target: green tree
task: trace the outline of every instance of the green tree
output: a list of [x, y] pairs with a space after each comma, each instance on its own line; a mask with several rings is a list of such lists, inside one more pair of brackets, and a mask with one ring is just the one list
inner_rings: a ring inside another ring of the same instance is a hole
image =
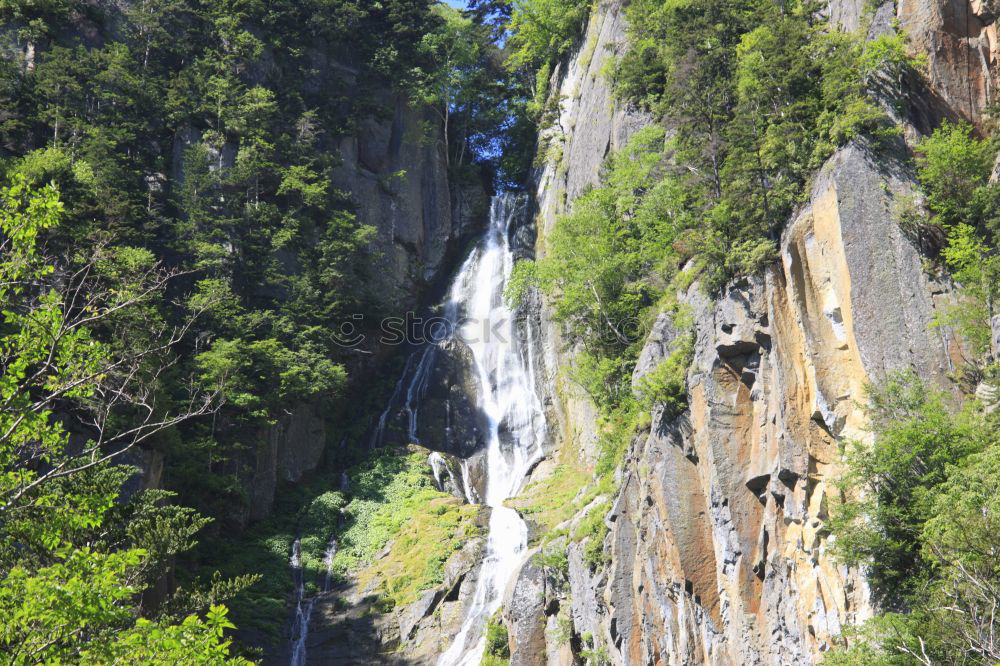
[[583, 0], [514, 0], [508, 27], [511, 47], [508, 58], [508, 66], [514, 69], [539, 67], [546, 63], [553, 63], [570, 49], [582, 33], [590, 6]]
[[984, 210], [987, 194], [996, 187], [989, 179], [997, 149], [993, 142], [977, 139], [968, 124], [946, 123], [917, 145], [918, 176], [927, 198], [928, 207], [936, 214], [944, 225], [964, 223], [979, 227], [986, 214], [996, 214], [994, 210]]
[[[1000, 288], [1000, 258], [996, 250], [1000, 237], [1000, 216], [997, 212], [1000, 201], [1000, 184], [989, 180], [997, 150], [995, 142], [974, 137], [971, 126], [946, 123], [918, 144], [917, 173], [928, 207], [934, 216], [932, 221], [944, 228], [947, 244], [941, 253], [946, 266], [962, 288], [955, 303], [942, 314], [941, 322], [954, 326], [969, 342], [973, 351], [972, 366], [979, 366], [991, 351], [990, 342], [991, 337], [990, 320], [996, 312], [996, 303]], [[977, 376], [983, 367], [975, 367]]]
[[46, 256], [41, 237], [57, 225], [64, 210], [53, 187], [31, 191], [22, 175], [0, 191], [0, 367], [0, 616], [0, 648], [16, 663], [100, 662], [111, 655], [172, 654], [219, 663], [228, 660], [225, 611], [214, 607], [205, 620], [193, 614], [176, 626], [169, 617], [137, 622], [137, 595], [159, 575], [170, 558], [191, 545], [191, 536], [206, 522], [188, 510], [159, 506], [169, 494], [123, 496], [123, 485], [136, 471], [121, 463], [132, 450], [184, 420], [213, 409], [213, 396], [195, 393], [178, 409], [159, 400], [156, 388], [166, 355], [184, 330], [169, 330], [150, 344], [116, 345], [102, 342], [94, 333], [102, 327], [128, 326], [127, 311], [141, 307], [171, 276], [148, 264], [148, 252], [100, 248], [73, 271]]
[[[441, 122], [446, 162], [450, 166], [452, 160], [450, 135], [452, 110], [468, 103], [475, 91], [468, 86], [469, 80], [467, 73], [479, 58], [480, 42], [477, 28], [470, 19], [457, 10], [442, 4], [435, 7], [434, 11], [441, 19], [439, 26], [422, 38], [421, 46], [434, 66], [428, 70], [415, 69], [414, 80], [419, 83], [412, 90], [412, 96], [417, 103], [433, 109]], [[464, 141], [458, 148], [464, 153]]]
[[864, 565], [880, 603], [880, 612], [862, 626], [846, 631], [847, 644], [833, 651], [823, 663], [846, 665], [876, 664], [880, 666], [945, 663], [994, 664], [1000, 654], [998, 607], [1000, 603], [1000, 583], [998, 525], [1000, 518], [1000, 441], [997, 436], [996, 417], [971, 402], [958, 411], [947, 406], [942, 395], [929, 392], [913, 374], [897, 375], [872, 391], [868, 412], [875, 437], [872, 447], [857, 446], [847, 452], [848, 472], [842, 481], [847, 500], [835, 507], [829, 526], [835, 535], [837, 552], [848, 562]]
[[845, 454], [847, 470], [842, 482], [845, 499], [831, 519], [831, 528], [837, 536], [837, 550], [848, 564], [867, 566], [872, 587], [878, 598], [891, 606], [900, 604], [921, 585], [929, 565], [921, 556], [920, 532], [933, 510], [930, 491], [945, 480], [949, 466], [984, 448], [984, 433], [974, 412], [967, 411], [955, 416], [949, 408], [946, 395], [930, 390], [912, 372], [892, 376], [879, 386], [869, 387], [867, 412], [874, 443], [852, 442], [847, 444]]

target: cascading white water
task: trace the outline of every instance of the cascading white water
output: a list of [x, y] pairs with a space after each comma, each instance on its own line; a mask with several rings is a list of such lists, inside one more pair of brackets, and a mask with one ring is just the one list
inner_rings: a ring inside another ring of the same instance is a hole
[[486, 415], [489, 429], [487, 441], [487, 477], [484, 501], [491, 509], [485, 556], [480, 568], [476, 589], [460, 630], [445, 653], [440, 656], [437, 666], [471, 666], [479, 663], [485, 644], [485, 626], [488, 619], [499, 607], [504, 589], [519, 565], [527, 547], [527, 527], [515, 510], [504, 507], [504, 501], [517, 492], [531, 466], [540, 455], [546, 427], [543, 409], [536, 390], [531, 358], [533, 337], [529, 323], [525, 342], [519, 339], [513, 313], [504, 302], [503, 292], [512, 271], [514, 258], [510, 245], [511, 226], [524, 214], [525, 200], [515, 195], [505, 194], [494, 198], [491, 205], [490, 227], [482, 244], [464, 264], [451, 290], [449, 308], [462, 314], [460, 336], [470, 346], [482, 389], [482, 404], [478, 406]]
[[[481, 403], [477, 405], [486, 417], [486, 489], [481, 499], [470, 481], [468, 460], [461, 463], [462, 491], [469, 502], [487, 504], [491, 509], [486, 548], [475, 591], [458, 634], [438, 661], [438, 666], [471, 666], [479, 663], [485, 644], [485, 624], [501, 603], [503, 591], [521, 561], [527, 547], [527, 528], [515, 510], [503, 506], [504, 501], [516, 493], [530, 468], [539, 457], [546, 432], [544, 411], [536, 390], [532, 348], [535, 338], [530, 318], [519, 331], [513, 311], [506, 305], [502, 294], [513, 270], [514, 258], [510, 242], [514, 227], [526, 212], [526, 198], [505, 193], [492, 199], [489, 228], [482, 241], [464, 262], [454, 280], [442, 313], [448, 332], [470, 348], [481, 388]], [[369, 445], [374, 448], [383, 445], [390, 419], [402, 409], [406, 415], [408, 441], [418, 443], [418, 418], [420, 405], [441, 350], [435, 339], [410, 353], [388, 404], [377, 421]], [[439, 453], [432, 453], [428, 460], [440, 489], [445, 473], [452, 474]]]
[[[292, 630], [292, 645], [290, 666], [303, 666], [306, 662], [306, 643], [310, 621], [316, 597], [305, 599], [305, 577], [301, 561], [301, 540], [297, 537], [293, 543], [290, 562], [296, 587], [296, 612]], [[331, 538], [323, 557], [324, 575], [322, 588], [321, 593], [329, 592], [332, 582], [332, 567], [337, 547], [335, 539]]]

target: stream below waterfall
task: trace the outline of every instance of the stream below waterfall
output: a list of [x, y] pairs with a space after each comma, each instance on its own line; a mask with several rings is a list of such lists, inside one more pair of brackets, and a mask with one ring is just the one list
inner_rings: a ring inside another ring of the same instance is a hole
[[[304, 666], [306, 662], [306, 641], [308, 637], [309, 626], [316, 597], [306, 598], [305, 593], [305, 577], [302, 565], [301, 540], [297, 537], [292, 545], [291, 564], [296, 592], [296, 605], [294, 621], [292, 627], [291, 666]], [[327, 593], [331, 589], [333, 560], [337, 550], [337, 541], [331, 538], [323, 557], [324, 575], [323, 584], [320, 589], [320, 593]]]

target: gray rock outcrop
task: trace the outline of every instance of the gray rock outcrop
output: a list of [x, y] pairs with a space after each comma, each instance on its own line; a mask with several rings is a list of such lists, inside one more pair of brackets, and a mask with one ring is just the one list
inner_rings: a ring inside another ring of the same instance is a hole
[[671, 345], [677, 336], [677, 332], [675, 328], [671, 314], [667, 312], [662, 312], [657, 317], [647, 337], [636, 363], [632, 376], [631, 382], [633, 390], [638, 390], [641, 379], [651, 372], [663, 361], [668, 357], [671, 351]]
[[[439, 584], [422, 592], [413, 603], [387, 611], [378, 606], [378, 588], [384, 581], [376, 576], [363, 587], [351, 583], [321, 595], [317, 599], [307, 643], [307, 663], [376, 666], [432, 666], [461, 626], [468, 606], [473, 600], [478, 580], [478, 573], [485, 547], [485, 538], [478, 536], [469, 539], [445, 561], [443, 578]], [[483, 527], [488, 520], [488, 511], [484, 510], [477, 521]]]
[[[611, 59], [622, 53], [626, 47], [626, 26], [621, 2], [605, 0], [596, 4], [581, 42], [584, 46], [573, 58], [559, 64], [552, 73], [549, 86], [559, 103], [557, 118], [552, 126], [542, 132], [540, 139], [543, 145], [559, 146], [559, 150], [551, 150], [549, 158], [536, 183], [536, 228], [542, 238], [550, 232], [557, 216], [567, 211], [574, 198], [598, 181], [604, 158], [609, 152], [622, 148], [633, 134], [651, 121], [649, 116], [612, 99], [607, 81], [601, 73]], [[543, 360], [538, 366], [545, 375], [542, 382], [556, 397], [550, 413], [549, 423], [558, 431], [558, 439], [590, 459], [595, 455], [597, 438], [596, 425], [598, 415], [594, 406], [579, 387], [557, 371], [570, 354], [548, 306], [541, 302], [538, 307], [542, 324]], [[538, 244], [538, 257], [544, 256], [544, 242]]]
[[[367, 119], [355, 134], [341, 138], [338, 148], [343, 163], [333, 172], [334, 185], [350, 193], [356, 205], [359, 222], [375, 227], [377, 233], [373, 244], [378, 264], [371, 273], [377, 284], [372, 285], [374, 293], [382, 294], [391, 308], [414, 308], [426, 287], [438, 283], [451, 268], [451, 261], [462, 245], [478, 233], [485, 221], [487, 202], [482, 188], [461, 188], [450, 185], [442, 138], [436, 124], [427, 120], [426, 113], [412, 107], [401, 98], [391, 101], [392, 114], [389, 120]], [[435, 128], [425, 137], [426, 126]]]

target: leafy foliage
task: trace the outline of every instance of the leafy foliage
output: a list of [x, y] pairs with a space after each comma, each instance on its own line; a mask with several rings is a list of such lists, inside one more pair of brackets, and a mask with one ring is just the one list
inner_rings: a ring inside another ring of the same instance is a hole
[[483, 657], [483, 663], [492, 666], [502, 666], [509, 663], [510, 652], [508, 631], [498, 613], [489, 619], [485, 627], [486, 639]]
[[[831, 522], [839, 554], [851, 565], [863, 564], [869, 567], [872, 588], [892, 606], [920, 586], [929, 564], [920, 557], [920, 528], [932, 514], [933, 506], [929, 492], [945, 481], [949, 464], [957, 464], [984, 446], [981, 421], [972, 411], [957, 417], [950, 412], [944, 395], [930, 391], [914, 374], [892, 376], [881, 386], [869, 389], [869, 421], [875, 443], [855, 442], [847, 444], [846, 457], [848, 472], [842, 481], [848, 498]], [[853, 499], [852, 491], [862, 491]]]
[[[475, 519], [479, 512], [479, 506], [464, 504], [461, 500], [436, 490], [424, 450], [404, 454], [384, 453], [350, 471], [352, 497], [343, 510], [346, 521], [343, 528], [337, 532], [339, 548], [333, 565], [338, 573], [356, 572], [362, 585], [374, 577], [381, 579], [383, 599], [393, 605], [402, 605], [416, 600], [418, 593], [442, 582], [445, 561], [470, 538], [479, 534]], [[392, 546], [386, 556], [375, 561], [375, 557], [392, 540]]]
[[970, 126], [946, 123], [917, 145], [918, 177], [933, 219], [929, 222], [944, 228], [946, 245], [941, 252], [945, 265], [962, 287], [959, 301], [946, 310], [939, 322], [957, 329], [970, 344], [974, 354], [973, 365], [990, 353], [990, 319], [994, 313], [1000, 279], [1000, 261], [996, 249], [1000, 240], [1000, 217], [996, 214], [1000, 203], [1000, 184], [989, 180], [997, 150], [996, 142], [975, 137]]
[[848, 471], [843, 480], [844, 501], [836, 507], [831, 525], [839, 555], [847, 562], [865, 566], [884, 611], [850, 637], [849, 648], [835, 651], [826, 661], [837, 664], [985, 663], [994, 663], [1000, 650], [995, 638], [998, 627], [994, 610], [999, 602], [996, 557], [1000, 550], [996, 529], [1000, 493], [995, 476], [1000, 453], [995, 417], [972, 402], [956, 413], [941, 395], [929, 390], [913, 374], [902, 374], [871, 390], [868, 412], [874, 437], [873, 446], [850, 445], [846, 458]]
[[[138, 470], [118, 462], [134, 445], [198, 411], [172, 416], [145, 392], [162, 369], [160, 356], [177, 338], [160, 345], [138, 336], [131, 346], [101, 342], [94, 333], [102, 326], [119, 327], [145, 308], [149, 299], [148, 253], [126, 247], [117, 253], [93, 252], [71, 273], [47, 254], [41, 236], [57, 225], [65, 211], [54, 185], [33, 191], [22, 174], [0, 192], [0, 358], [0, 514], [0, 648], [12, 663], [105, 663], [109, 660], [154, 655], [208, 663], [244, 663], [230, 657], [225, 608], [214, 601], [253, 582], [252, 577], [210, 587], [200, 600], [192, 599], [171, 611], [189, 613], [182, 621], [162, 609], [142, 609], [138, 596], [162, 575], [171, 558], [193, 546], [192, 538], [208, 521], [187, 509], [163, 504], [173, 494], [161, 491], [141, 491], [123, 495], [125, 484]], [[74, 442], [63, 414], [80, 413], [81, 430]], [[157, 415], [146, 420], [129, 418], [137, 408]], [[208, 608], [205, 619], [189, 612]], [[144, 610], [151, 618], [136, 618]]]
[[610, 554], [605, 551], [605, 539], [609, 531], [604, 519], [610, 507], [610, 502], [605, 500], [595, 504], [590, 508], [571, 535], [574, 541], [584, 541], [584, 560], [592, 570], [598, 570], [609, 563]]
[[[996, 610], [1000, 605], [1000, 573], [996, 566], [1000, 545], [996, 538], [999, 491], [995, 478], [1000, 447], [995, 414], [973, 400], [957, 408], [947, 396], [927, 389], [914, 374], [902, 374], [871, 390], [868, 408], [874, 444], [850, 444], [846, 454], [848, 470], [842, 481], [844, 500], [836, 509], [830, 524], [840, 556], [849, 563], [865, 565], [883, 611], [849, 636], [848, 646], [830, 653], [827, 664], [995, 663], [1000, 656]], [[986, 380], [985, 400], [995, 402], [996, 359], [990, 345], [990, 319], [994, 315], [998, 269], [996, 204], [1000, 188], [989, 180], [996, 153], [995, 141], [977, 137], [970, 126], [945, 123], [917, 145], [917, 173], [924, 199], [904, 202], [899, 221], [909, 233], [926, 234], [940, 244], [940, 259], [959, 284], [956, 302], [940, 314], [938, 324], [952, 326], [965, 340], [971, 353], [956, 377], [968, 391]], [[887, 62], [905, 68], [898, 42], [877, 45]]]
[[[380, 314], [398, 295], [372, 289], [373, 229], [359, 223], [349, 194], [336, 188], [340, 140], [367, 122], [384, 120], [398, 99], [410, 100], [418, 116], [447, 130], [443, 148], [458, 183], [482, 179], [481, 166], [499, 172], [497, 181], [522, 179], [528, 161], [504, 154], [507, 127], [533, 142], [515, 94], [508, 103], [506, 72], [487, 28], [429, 0], [204, 3], [187, 0], [123, 3], [47, 0], [0, 3], [11, 43], [0, 63], [0, 175], [10, 184], [3, 196], [0, 353], [3, 367], [1, 425], [11, 438], [0, 447], [0, 579], [21, 586], [64, 583], [65, 597], [45, 622], [38, 618], [59, 590], [24, 601], [5, 597], [11, 619], [2, 649], [21, 643], [39, 659], [83, 659], [78, 644], [88, 642], [87, 661], [216, 662], [227, 652], [225, 613], [211, 607], [251, 583], [257, 566], [268, 575], [233, 610], [254, 631], [284, 616], [287, 558], [293, 534], [265, 523], [248, 534], [261, 542], [236, 554], [222, 542], [244, 527], [252, 500], [241, 487], [264, 432], [304, 402], [334, 421], [365, 405], [341, 399], [359, 359], [336, 344], [333, 332], [346, 313]], [[133, 467], [111, 465], [112, 452], [137, 462], [141, 454], [163, 464], [162, 482], [173, 491], [136, 492]], [[340, 494], [329, 494], [310, 502], [301, 522], [318, 535], [339, 513]], [[303, 539], [304, 557], [311, 566], [328, 535]], [[227, 558], [229, 578], [189, 576]], [[95, 594], [119, 586], [102, 601], [85, 596], [91, 576]], [[143, 379], [135, 391], [119, 391], [129, 377]], [[170, 589], [177, 558], [183, 587]], [[191, 553], [197, 533], [208, 543]]]
[[[608, 72], [618, 98], [647, 110], [661, 122], [637, 132], [623, 149], [607, 157], [599, 185], [575, 199], [545, 240], [545, 258], [516, 266], [506, 297], [516, 303], [534, 286], [547, 293], [571, 343], [581, 350], [570, 373], [602, 410], [601, 474], [615, 468], [645, 410], [656, 404], [675, 415], [686, 407], [686, 374], [691, 355], [691, 338], [686, 332], [677, 337], [671, 355], [633, 390], [630, 379], [646, 330], [659, 312], [676, 309], [675, 297], [695, 280], [712, 293], [731, 280], [760, 272], [778, 259], [776, 241], [784, 224], [808, 192], [808, 178], [838, 146], [857, 140], [876, 150], [900, 135], [877, 101], [919, 78], [920, 63], [908, 55], [903, 36], [884, 36], [866, 43], [861, 35], [846, 35], [828, 27], [817, 3], [725, 2], [694, 0], [637, 0], [626, 5], [629, 47]], [[519, 25], [515, 8], [512, 39], [533, 46], [520, 52], [547, 84], [550, 63], [562, 50]], [[559, 162], [559, 145], [555, 143], [548, 149], [549, 162]], [[538, 112], [545, 104], [538, 97], [532, 105]], [[588, 45], [579, 56], [586, 61]]]
[[774, 239], [803, 195], [808, 177], [839, 144], [865, 137], [876, 144], [899, 133], [871, 99], [877, 83], [890, 71], [896, 76], [915, 76], [915, 67], [902, 49], [901, 37], [865, 43], [859, 38], [828, 30], [814, 3], [729, 2], [642, 0], [628, 5], [630, 50], [620, 59], [612, 75], [617, 95], [652, 111], [676, 132], [669, 160], [675, 164], [676, 189], [684, 189], [689, 215], [709, 223], [694, 249], [701, 256], [709, 286], [716, 288], [732, 277], [755, 272], [775, 258]]
[[918, 176], [927, 198], [927, 205], [944, 225], [951, 226], [963, 223], [994, 234], [1000, 232], [995, 204], [996, 188], [988, 182], [997, 152], [995, 142], [976, 138], [969, 124], [946, 123], [917, 145]]
[[665, 414], [668, 418], [679, 414], [687, 405], [687, 372], [693, 358], [695, 340], [691, 315], [687, 309], [678, 308], [674, 321], [674, 326], [679, 333], [672, 342], [670, 354], [651, 371], [640, 379], [637, 394], [644, 407], [660, 405], [665, 409]]
[[508, 65], [512, 68], [528, 68], [535, 69], [555, 62], [571, 48], [582, 32], [590, 7], [586, 0], [515, 0], [512, 4], [512, 11], [508, 28], [511, 33], [511, 50], [508, 56]]

